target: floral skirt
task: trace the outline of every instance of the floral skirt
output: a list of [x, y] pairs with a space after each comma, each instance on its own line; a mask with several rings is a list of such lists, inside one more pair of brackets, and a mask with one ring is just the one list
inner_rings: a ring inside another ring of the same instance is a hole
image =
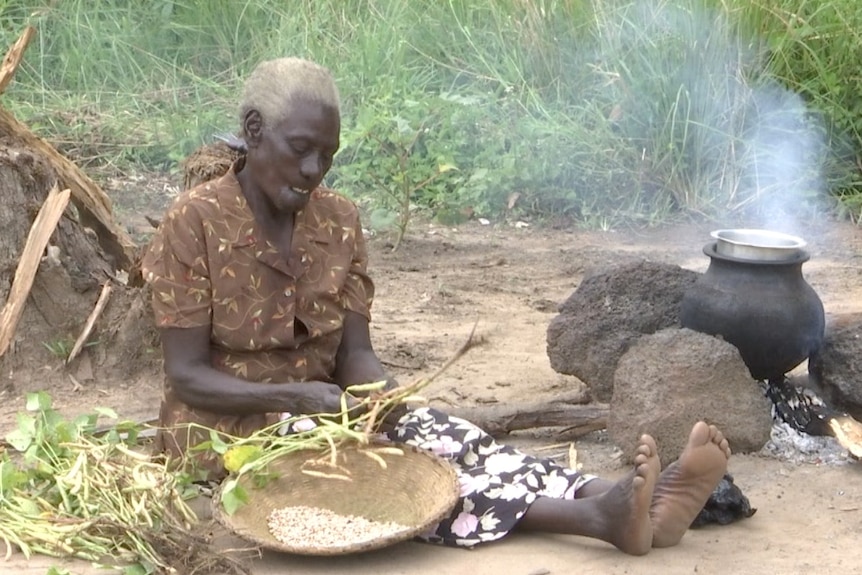
[[539, 497], [562, 499], [574, 499], [578, 490], [594, 477], [564, 467], [551, 460], [534, 457], [497, 442], [489, 435], [472, 423], [431, 408], [421, 408], [412, 411], [402, 417], [390, 434], [391, 440], [412, 445], [432, 452], [449, 460], [457, 472], [462, 495], [451, 515], [419, 538], [429, 542], [461, 547], [471, 547], [477, 544], [500, 539], [512, 531], [534, 501]]

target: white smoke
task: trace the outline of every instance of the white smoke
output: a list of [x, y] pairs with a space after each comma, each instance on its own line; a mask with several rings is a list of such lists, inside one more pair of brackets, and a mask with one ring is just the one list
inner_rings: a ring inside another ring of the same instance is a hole
[[[634, 137], [666, 146], [644, 152], [657, 158], [653, 168], [683, 192], [688, 207], [710, 213], [728, 227], [753, 227], [759, 227], [801, 235], [812, 215], [822, 210], [828, 201], [823, 168], [827, 152], [824, 127], [799, 95], [766, 74], [760, 39], [744, 37], [725, 12], [708, 9], [696, 0], [632, 2], [623, 9], [599, 12], [599, 28], [604, 31], [602, 59], [619, 79], [614, 88], [631, 116]], [[668, 148], [674, 148], [675, 157], [662, 158]], [[674, 171], [660, 171], [673, 164]]]

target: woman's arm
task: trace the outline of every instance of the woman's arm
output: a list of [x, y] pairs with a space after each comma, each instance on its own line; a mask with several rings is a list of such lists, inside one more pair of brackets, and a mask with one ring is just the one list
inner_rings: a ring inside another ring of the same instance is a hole
[[343, 389], [351, 385], [361, 384], [387, 380], [387, 389], [398, 385], [387, 373], [373, 349], [370, 337], [369, 323], [366, 317], [356, 312], [347, 311], [344, 319], [342, 339], [336, 357], [336, 368], [334, 376], [335, 382]]
[[[337, 352], [336, 361], [335, 381], [342, 388], [346, 388], [351, 385], [376, 382], [386, 380], [385, 390], [389, 390], [398, 386], [397, 381], [388, 375], [373, 349], [370, 339], [369, 324], [365, 316], [348, 310], [344, 320], [344, 330], [341, 343]], [[402, 404], [383, 414], [379, 431], [390, 431], [396, 423], [407, 411], [408, 407]]]
[[190, 406], [211, 412], [235, 415], [276, 412], [288, 412], [300, 414], [334, 413], [339, 411], [341, 390], [337, 385], [317, 381], [297, 383], [252, 383], [214, 369], [211, 364], [210, 353], [210, 326], [191, 328], [163, 328], [161, 334], [165, 373], [179, 399]]

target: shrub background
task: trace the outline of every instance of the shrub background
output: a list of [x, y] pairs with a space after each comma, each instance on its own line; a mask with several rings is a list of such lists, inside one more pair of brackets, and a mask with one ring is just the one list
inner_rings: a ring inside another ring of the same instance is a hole
[[2, 103], [95, 176], [174, 170], [185, 156], [220, 132], [236, 129], [235, 105], [242, 79], [259, 60], [288, 54], [309, 57], [333, 69], [344, 101], [342, 147], [328, 182], [367, 208], [374, 227], [404, 227], [418, 211], [451, 224], [469, 217], [550, 219], [588, 227], [655, 225], [682, 217], [710, 218], [728, 225], [745, 220], [793, 231], [795, 220], [814, 216], [862, 219], [860, 168], [862, 120], [862, 4], [854, 0], [595, 0], [294, 0], [53, 0], [0, 0], [0, 28], [7, 47], [28, 23], [39, 31]]

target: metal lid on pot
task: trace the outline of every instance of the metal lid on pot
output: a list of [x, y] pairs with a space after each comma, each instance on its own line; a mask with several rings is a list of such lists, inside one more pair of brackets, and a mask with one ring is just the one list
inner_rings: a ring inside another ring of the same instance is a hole
[[807, 244], [802, 238], [791, 235], [764, 229], [723, 229], [711, 232], [711, 236], [717, 240], [715, 248], [716, 253], [734, 258], [755, 261], [781, 261], [795, 259]]

